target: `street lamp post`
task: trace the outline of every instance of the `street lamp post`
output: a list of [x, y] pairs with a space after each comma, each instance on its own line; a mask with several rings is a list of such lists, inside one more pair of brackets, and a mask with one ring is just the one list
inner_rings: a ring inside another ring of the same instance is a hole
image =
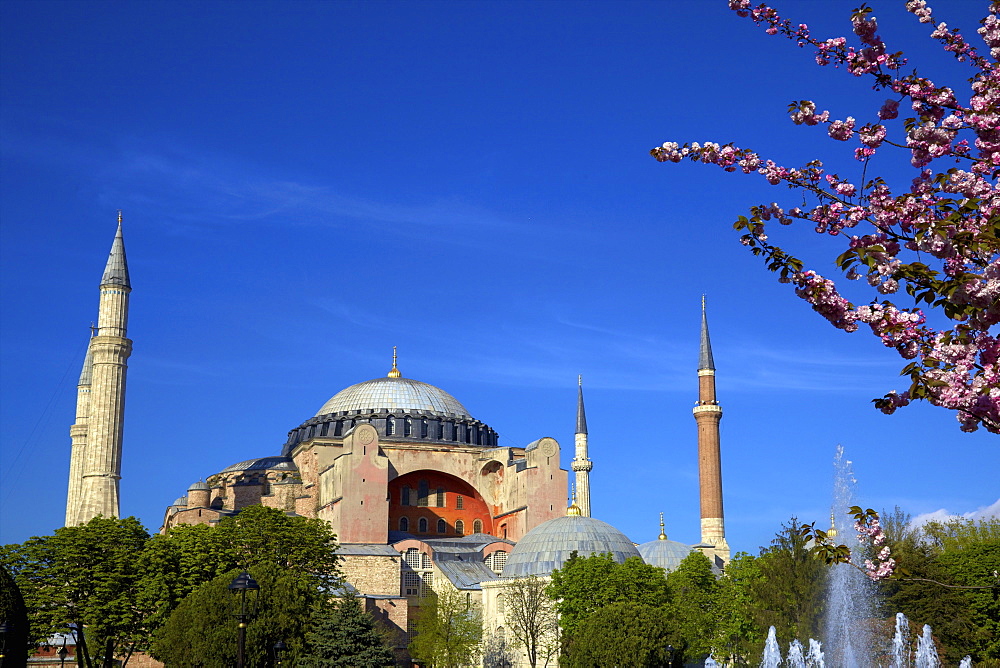
[[64, 637], [63, 646], [59, 649], [57, 653], [60, 659], [60, 664], [61, 668], [63, 667], [67, 656], [68, 656], [68, 651], [66, 645], [66, 641]]
[[10, 627], [6, 621], [0, 622], [0, 668], [4, 663], [6, 651], [6, 645], [7, 635]]
[[248, 591], [258, 592], [260, 588], [257, 582], [247, 572], [243, 572], [233, 580], [229, 587], [240, 599], [240, 612], [236, 615], [239, 622], [238, 629], [238, 639], [237, 668], [244, 668], [245, 662], [245, 647], [246, 629], [248, 620], [254, 616], [256, 609], [257, 597], [253, 596], [251, 610], [248, 611], [246, 597]]
[[671, 645], [673, 644], [668, 644], [666, 648], [667, 658], [667, 666], [672, 668], [675, 656], [677, 650]]
[[283, 653], [287, 650], [287, 646], [282, 640], [278, 640], [272, 647], [273, 651], [274, 663], [275, 666], [281, 666], [281, 657]]

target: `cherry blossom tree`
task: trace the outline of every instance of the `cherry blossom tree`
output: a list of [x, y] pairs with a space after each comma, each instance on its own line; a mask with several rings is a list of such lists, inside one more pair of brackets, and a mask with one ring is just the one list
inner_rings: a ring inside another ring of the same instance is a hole
[[[750, 0], [729, 0], [730, 8], [776, 35], [786, 36], [802, 47], [814, 47], [818, 65], [842, 67], [852, 76], [868, 78], [889, 97], [868, 120], [833, 119], [808, 99], [788, 105], [793, 123], [825, 127], [831, 139], [852, 144], [860, 178], [849, 178], [827, 171], [818, 159], [799, 167], [784, 167], [750, 149], [710, 142], [665, 143], [650, 152], [660, 162], [694, 161], [717, 165], [729, 172], [757, 173], [771, 184], [793, 188], [802, 205], [787, 208], [776, 203], [755, 205], [734, 224], [746, 246], [833, 326], [852, 333], [863, 324], [906, 361], [901, 374], [909, 377], [910, 387], [874, 400], [876, 407], [888, 414], [916, 399], [956, 411], [961, 430], [1000, 433], [1000, 340], [991, 330], [1000, 320], [1000, 37], [1000, 1], [992, 1], [978, 31], [990, 54], [982, 55], [961, 32], [935, 20], [925, 0], [908, 0], [905, 9], [933, 28], [930, 37], [970, 69], [969, 88], [964, 92], [903, 70], [906, 60], [901, 52], [892, 53], [880, 37], [871, 9], [863, 5], [851, 15], [855, 44], [842, 37], [822, 40], [813, 36], [806, 24], [794, 24], [767, 5], [752, 6]], [[770, 241], [768, 224], [790, 225], [798, 220], [812, 226], [816, 233], [836, 237], [844, 245], [835, 265], [847, 280], [865, 279], [876, 293], [868, 304], [854, 304], [839, 293], [836, 283]], [[878, 152], [895, 149], [908, 150], [915, 173], [908, 189], [889, 184], [897, 180], [868, 175], [876, 168]], [[900, 120], [901, 109], [908, 107], [914, 115]]]

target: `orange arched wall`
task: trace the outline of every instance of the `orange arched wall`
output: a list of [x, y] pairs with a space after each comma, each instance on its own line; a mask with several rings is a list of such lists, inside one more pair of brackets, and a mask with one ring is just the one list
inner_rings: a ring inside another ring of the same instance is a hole
[[[483, 526], [482, 533], [492, 534], [493, 526], [491, 514], [485, 502], [470, 485], [451, 475], [429, 470], [410, 472], [393, 480], [388, 484], [389, 500], [389, 530], [400, 530], [400, 519], [406, 517], [408, 521], [408, 532], [416, 536], [431, 538], [473, 534], [475, 520], [480, 520]], [[417, 506], [421, 481], [427, 481], [428, 492], [428, 506]], [[403, 505], [402, 492], [407, 485], [410, 489], [410, 505]], [[438, 488], [444, 489], [444, 506], [437, 506]], [[427, 520], [427, 532], [419, 532], [419, 521], [422, 517]], [[456, 533], [456, 523], [459, 519], [465, 524], [463, 534]], [[441, 518], [445, 520], [445, 533], [438, 533], [438, 522]], [[459, 496], [462, 500], [462, 508], [458, 508]]]

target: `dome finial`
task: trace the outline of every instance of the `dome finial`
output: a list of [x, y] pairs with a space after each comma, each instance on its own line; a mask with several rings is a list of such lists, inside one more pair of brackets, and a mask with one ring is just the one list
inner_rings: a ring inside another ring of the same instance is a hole
[[660, 533], [657, 540], [667, 540], [667, 536], [664, 530], [664, 520], [662, 511], [660, 514]]
[[580, 507], [576, 503], [576, 499], [575, 484], [571, 488], [571, 503], [567, 509], [566, 516], [583, 516]]
[[386, 375], [390, 378], [400, 378], [401, 374], [397, 367], [397, 347], [393, 345], [393, 359], [391, 371]]

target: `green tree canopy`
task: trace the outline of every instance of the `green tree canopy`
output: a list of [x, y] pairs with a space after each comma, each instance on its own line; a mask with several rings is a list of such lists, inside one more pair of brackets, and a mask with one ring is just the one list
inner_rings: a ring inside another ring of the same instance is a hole
[[339, 582], [340, 575], [334, 534], [327, 521], [288, 515], [280, 510], [257, 505], [245, 508], [237, 515], [222, 519], [216, 527], [205, 525], [180, 525], [152, 538], [143, 554], [140, 567], [143, 574], [140, 596], [144, 606], [151, 611], [151, 625], [156, 628], [163, 624], [178, 604], [198, 586], [234, 569], [242, 571], [261, 564], [269, 564], [313, 575], [332, 590]]
[[411, 656], [420, 663], [435, 668], [457, 668], [475, 663], [482, 634], [481, 616], [478, 608], [467, 603], [465, 595], [449, 587], [442, 587], [442, 591], [421, 599], [416, 616], [416, 635], [409, 645]]
[[570, 642], [565, 664], [573, 668], [651, 668], [668, 665], [667, 646], [669, 642], [670, 624], [664, 609], [638, 603], [618, 602], [600, 608], [580, 623]]
[[[233, 569], [198, 587], [180, 603], [153, 637], [152, 656], [168, 665], [180, 668], [230, 668], [236, 662], [240, 598], [228, 587], [243, 569]], [[317, 603], [327, 597], [321, 580], [313, 575], [264, 561], [250, 567], [248, 571], [261, 587], [257, 593], [248, 592], [247, 599], [250, 604], [256, 598], [257, 614], [249, 621], [246, 632], [246, 664], [253, 666], [267, 665], [274, 644], [280, 640], [289, 648], [286, 657], [294, 666], [305, 653], [307, 631], [311, 611]]]
[[306, 637], [307, 649], [300, 663], [304, 668], [382, 668], [395, 665], [394, 654], [386, 642], [386, 635], [378, 629], [374, 618], [361, 608], [362, 600], [354, 595], [346, 594], [333, 601], [318, 601], [313, 607]]
[[134, 651], [145, 647], [148, 628], [146, 623], [147, 611], [137, 602], [136, 591], [140, 577], [139, 558], [149, 538], [148, 533], [134, 516], [123, 519], [96, 517], [85, 524], [57, 529], [52, 535], [31, 538], [23, 544], [5, 546], [3, 553], [4, 565], [14, 576], [29, 612], [31, 627], [29, 642], [34, 644], [56, 633], [65, 633], [71, 623], [75, 629], [87, 628], [85, 644], [77, 637], [80, 660], [88, 666], [112, 666], [116, 656], [126, 660]]
[[632, 602], [654, 608], [665, 606], [669, 600], [669, 591], [663, 569], [646, 564], [639, 557], [631, 557], [622, 564], [616, 563], [610, 554], [604, 554], [581, 557], [574, 552], [561, 568], [552, 572], [552, 579], [547, 591], [550, 597], [556, 600], [556, 609], [559, 614], [559, 623], [567, 639], [573, 635], [584, 620], [596, 611], [613, 603]]
[[671, 599], [668, 609], [671, 622], [671, 638], [674, 646], [683, 652], [685, 662], [696, 661], [706, 657], [712, 650], [712, 642], [716, 635], [719, 622], [718, 608], [720, 587], [710, 561], [703, 553], [696, 551], [685, 557], [675, 570], [668, 573], [666, 577], [671, 594]]

